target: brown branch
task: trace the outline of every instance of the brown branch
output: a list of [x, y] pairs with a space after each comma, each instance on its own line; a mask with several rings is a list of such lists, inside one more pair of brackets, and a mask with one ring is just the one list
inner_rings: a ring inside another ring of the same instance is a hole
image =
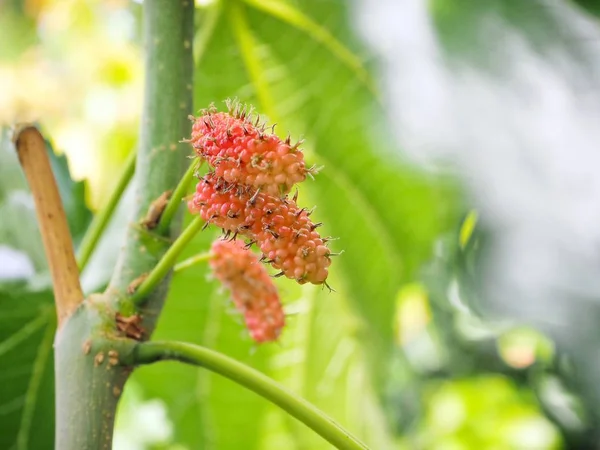
[[14, 136], [14, 141], [21, 164], [34, 198], [36, 211], [45, 250], [52, 278], [59, 326], [77, 307], [83, 301], [83, 294], [79, 279], [79, 273], [74, 254], [72, 241], [66, 217], [55, 179], [51, 167], [44, 138], [35, 127], [26, 125], [18, 128]]

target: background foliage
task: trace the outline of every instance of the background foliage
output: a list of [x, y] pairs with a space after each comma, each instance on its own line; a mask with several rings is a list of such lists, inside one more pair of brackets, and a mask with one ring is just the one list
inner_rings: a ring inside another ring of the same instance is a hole
[[[591, 427], [576, 399], [563, 388], [571, 373], [560, 369], [552, 342], [534, 330], [511, 323], [487, 323], [455, 298], [477, 298], [478, 259], [488, 236], [462, 192], [460, 178], [422, 170], [404, 160], [395, 145], [381, 106], [386, 103], [373, 76], [376, 62], [354, 33], [347, 3], [339, 1], [225, 0], [197, 2], [195, 109], [233, 97], [252, 104], [276, 126], [280, 134], [303, 139], [308, 161], [325, 166], [315, 181], [305, 182], [299, 196], [302, 206], [318, 205], [316, 220], [324, 222], [322, 233], [340, 238], [331, 247], [345, 253], [333, 263], [330, 280], [335, 292], [278, 280], [289, 320], [280, 343], [256, 347], [248, 338], [226, 295], [199, 265], [176, 274], [155, 337], [192, 341], [216, 349], [264, 372], [322, 408], [375, 449], [408, 448], [497, 448], [552, 449], [585, 439]], [[135, 148], [142, 78], [140, 71], [140, 4], [118, 1], [6, 1], [0, 2], [0, 27], [8, 38], [0, 40], [0, 122], [37, 119], [54, 138], [59, 155], [49, 146], [77, 245], [94, 210], [101, 206], [126, 155]], [[50, 287], [30, 198], [5, 131], [0, 154], [0, 449], [51, 449], [53, 440], [52, 333], [55, 325]], [[171, 362], [138, 369], [127, 386], [118, 419], [115, 449], [328, 449], [329, 445], [261, 398], [220, 377]], [[108, 279], [125, 226], [124, 212], [134, 199], [127, 194], [83, 278], [87, 292], [101, 288]], [[477, 15], [466, 1], [436, 0], [430, 8], [442, 35], [467, 13]], [[217, 232], [210, 227], [194, 240], [182, 258], [205, 251]], [[456, 42], [451, 33], [446, 41], [450, 49]]]

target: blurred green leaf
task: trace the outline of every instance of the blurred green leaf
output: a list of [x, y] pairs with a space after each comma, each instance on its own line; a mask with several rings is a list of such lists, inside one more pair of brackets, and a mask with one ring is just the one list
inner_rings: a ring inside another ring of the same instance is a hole
[[36, 31], [36, 23], [33, 17], [23, 14], [24, 2], [18, 1], [10, 1], [6, 0], [0, 3], [0, 27], [3, 37], [0, 41], [0, 61], [10, 61], [15, 60], [21, 56], [26, 49], [38, 41], [38, 37]]
[[[47, 269], [47, 264], [39, 231], [32, 198], [30, 194], [24, 191], [14, 191], [6, 198], [4, 202], [0, 202], [0, 216], [2, 219], [0, 222], [0, 243], [6, 243], [12, 248], [19, 250], [25, 253], [38, 273]], [[3, 272], [0, 267], [0, 274]]]
[[28, 189], [26, 180], [20, 168], [19, 162], [13, 145], [11, 141], [11, 131], [4, 127], [0, 129], [0, 203], [4, 201], [7, 195], [11, 192], [17, 190], [26, 190]]
[[52, 449], [54, 440], [54, 380], [52, 348], [55, 326], [55, 317], [51, 292], [46, 289], [38, 290], [29, 285], [21, 283], [0, 284], [0, 358], [2, 369], [0, 373], [0, 421], [2, 425], [0, 436], [0, 448], [21, 450], [34, 449]]
[[596, 0], [571, 0], [575, 3], [579, 5], [586, 10], [597, 16], [600, 16], [600, 1]]
[[361, 59], [351, 51], [325, 28], [298, 9], [292, 5], [284, 1], [278, 0], [244, 0], [247, 4], [262, 11], [267, 14], [281, 20], [290, 26], [304, 32], [310, 37], [324, 46], [342, 63], [346, 65], [355, 73], [356, 77], [364, 83], [375, 93], [375, 89], [372, 78], [363, 65]]
[[435, 449], [445, 446], [452, 448], [515, 448], [556, 449], [561, 448], [560, 436], [549, 420], [541, 415], [530, 393], [517, 387], [504, 377], [483, 375], [478, 377], [444, 382], [431, 382], [428, 387], [424, 403], [427, 407], [424, 421], [413, 439], [414, 444], [423, 449]]
[[530, 0], [526, 2], [519, 0], [490, 0], [483, 2], [476, 0], [430, 0], [431, 17], [435, 24], [435, 30], [439, 37], [438, 42], [447, 51], [450, 61], [455, 60], [464, 62], [495, 77], [504, 78], [511, 56], [510, 52], [503, 55], [500, 51], [491, 51], [496, 44], [491, 41], [482, 40], [481, 36], [492, 36], [489, 32], [489, 21], [491, 20], [503, 27], [510, 28], [518, 35], [525, 39], [528, 46], [540, 56], [549, 60], [552, 67], [559, 72], [563, 69], [551, 61], [556, 51], [563, 50], [570, 54], [573, 63], [577, 63], [577, 68], [593, 78], [595, 72], [586, 42], [590, 37], [586, 27], [582, 27], [580, 22], [573, 22], [562, 17], [577, 4], [592, 13], [597, 14], [600, 10], [598, 0], [569, 0], [551, 5], [545, 0]]

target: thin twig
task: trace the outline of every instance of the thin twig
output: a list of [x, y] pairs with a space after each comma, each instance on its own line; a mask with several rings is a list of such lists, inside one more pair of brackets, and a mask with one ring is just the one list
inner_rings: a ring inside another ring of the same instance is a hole
[[194, 177], [197, 167], [196, 162], [193, 162], [188, 168], [186, 172], [173, 192], [168, 203], [163, 212], [156, 230], [159, 234], [166, 232], [169, 228], [174, 217], [185, 195], [190, 184]]
[[177, 258], [189, 242], [203, 226], [204, 222], [199, 216], [193, 220], [181, 234], [156, 265], [144, 279], [142, 283], [137, 288], [130, 299], [135, 305], [139, 306], [145, 303], [147, 297], [158, 285], [175, 265]]
[[99, 212], [95, 216], [88, 228], [79, 247], [78, 256], [78, 262], [79, 270], [83, 271], [95, 249], [119, 202], [135, 171], [136, 153], [134, 150], [130, 155], [121, 174], [117, 184], [111, 194], [107, 202]]
[[218, 352], [199, 346], [187, 343], [162, 341], [164, 342], [149, 342], [138, 344], [133, 353], [133, 364], [148, 364], [163, 360], [174, 360], [202, 367], [219, 374], [249, 389], [280, 407], [288, 413], [309, 427], [337, 448], [344, 450], [368, 450], [367, 446], [358, 439], [345, 430], [331, 418], [307, 401], [286, 389], [262, 373], [231, 358]]
[[211, 259], [213, 255], [211, 252], [205, 252], [193, 256], [177, 264], [174, 268], [174, 272], [179, 272], [200, 263], [205, 262]]

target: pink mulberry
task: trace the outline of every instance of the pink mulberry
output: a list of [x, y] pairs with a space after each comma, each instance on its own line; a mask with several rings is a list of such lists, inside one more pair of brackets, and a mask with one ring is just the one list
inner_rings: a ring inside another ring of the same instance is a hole
[[228, 182], [249, 186], [274, 196], [278, 196], [288, 193], [293, 185], [306, 179], [307, 174], [314, 172], [314, 169], [306, 169], [303, 154], [297, 145], [291, 145], [289, 138], [284, 141], [274, 134], [267, 133], [265, 126], [259, 124], [258, 118], [253, 122], [246, 108], [239, 105], [230, 105], [230, 113], [216, 112], [213, 107], [205, 111], [202, 116], [194, 119], [191, 142], [197, 154], [204, 159], [214, 168], [216, 176]]
[[331, 263], [331, 253], [325, 241], [315, 229], [322, 224], [315, 224], [309, 219], [310, 212], [305, 208], [299, 208], [294, 199], [272, 197], [259, 193], [250, 201], [246, 203], [245, 217], [252, 233], [252, 239], [256, 241], [264, 256], [276, 269], [281, 270], [281, 274], [296, 281], [301, 284], [308, 282], [315, 284], [325, 283], [328, 276], [328, 268]]
[[331, 263], [331, 253], [324, 240], [315, 229], [320, 225], [312, 222], [309, 217], [310, 213], [306, 208], [299, 208], [294, 199], [271, 196], [261, 192], [248, 192], [245, 188], [219, 180], [214, 174], [208, 174], [198, 183], [196, 192], [189, 204], [190, 211], [199, 213], [203, 219], [218, 226], [227, 232], [245, 236], [258, 245], [267, 261], [287, 277], [295, 280], [301, 284], [308, 282], [315, 284], [325, 283], [328, 276], [328, 268]]
[[231, 292], [232, 298], [237, 309], [244, 314], [246, 325], [253, 340], [260, 343], [277, 340], [285, 323], [285, 318], [276, 287], [265, 269], [253, 253], [246, 249], [242, 241], [232, 241], [216, 240], [211, 247], [213, 256], [210, 261], [210, 265], [215, 277]]

